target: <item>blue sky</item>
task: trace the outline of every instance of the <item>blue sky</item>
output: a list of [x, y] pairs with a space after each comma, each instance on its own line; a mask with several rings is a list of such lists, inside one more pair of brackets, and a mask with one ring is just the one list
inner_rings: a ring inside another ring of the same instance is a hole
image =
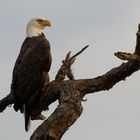
[[[53, 62], [50, 74], [52, 79], [53, 79], [61, 63], [61, 61], [65, 56], [67, 52], [71, 50], [74, 53], [78, 51], [87, 44], [91, 46], [81, 55], [80, 55], [73, 66], [74, 75], [77, 79], [84, 78], [93, 78], [103, 74], [112, 68], [118, 66], [123, 62], [112, 55], [117, 51], [133, 52], [134, 50], [137, 26], [140, 21], [140, 7], [139, 9], [140, 1], [138, 0], [108, 0], [104, 1], [98, 0], [82, 0], [84, 1], [76, 0], [61, 0], [57, 1], [53, 0], [43, 0], [39, 1], [29, 0], [16, 0], [10, 1], [6, 0], [1, 2], [0, 7], [0, 24], [1, 30], [0, 53], [0, 98], [2, 98], [8, 94], [11, 81], [12, 70], [16, 59], [23, 41], [26, 36], [25, 29], [26, 24], [31, 18], [38, 17], [45, 17], [51, 20], [53, 25], [51, 29], [46, 29], [45, 34], [52, 46]], [[139, 92], [140, 88], [138, 85], [139, 81], [140, 73], [138, 72], [129, 77], [126, 81], [121, 82], [109, 91], [104, 91], [86, 96], [88, 102], [83, 102], [84, 111], [82, 115], [72, 127], [67, 131], [62, 140], [69, 140], [73, 139], [88, 140], [94, 139], [99, 140], [127, 140], [139, 140], [140, 138], [139, 132], [140, 128], [140, 101], [139, 103], [140, 96]], [[0, 139], [18, 139], [22, 140], [29, 139], [30, 135], [41, 122], [41, 121], [32, 122], [32, 127], [29, 133], [24, 132], [24, 122], [23, 115], [15, 112], [12, 108], [7, 108], [0, 116]], [[53, 111], [57, 103], [55, 103], [50, 108], [49, 112], [44, 113], [46, 117]]]

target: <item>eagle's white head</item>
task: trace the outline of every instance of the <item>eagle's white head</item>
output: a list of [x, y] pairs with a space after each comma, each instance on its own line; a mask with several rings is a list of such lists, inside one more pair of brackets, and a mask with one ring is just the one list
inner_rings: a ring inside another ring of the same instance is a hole
[[51, 22], [48, 20], [44, 18], [35, 18], [31, 20], [30, 20], [26, 27], [26, 31], [27, 37], [31, 37], [38, 36], [41, 34], [42, 34], [43, 31], [46, 26], [51, 27]]

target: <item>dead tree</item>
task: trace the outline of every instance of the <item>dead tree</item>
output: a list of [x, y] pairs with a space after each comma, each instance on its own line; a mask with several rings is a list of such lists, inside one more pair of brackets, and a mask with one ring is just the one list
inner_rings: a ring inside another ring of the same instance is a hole
[[[43, 89], [43, 93], [39, 101], [36, 106], [35, 110], [38, 112], [41, 112], [47, 109], [48, 109], [49, 105], [57, 100], [59, 101], [59, 104], [53, 113], [35, 130], [30, 139], [31, 140], [60, 140], [63, 135], [70, 126], [74, 124], [75, 121], [79, 118], [81, 114], [83, 109], [81, 103], [83, 101], [83, 97], [87, 94], [98, 92], [104, 90], [108, 90], [112, 88], [115, 84], [129, 76], [140, 69], [140, 23], [139, 25], [137, 34], [135, 51], [132, 55], [131, 53], [118, 52], [114, 55], [123, 60], [127, 60], [129, 62], [123, 63], [117, 67], [112, 69], [103, 75], [95, 78], [87, 79], [80, 79], [76, 80], [73, 75], [71, 70], [71, 66], [74, 62], [77, 56], [85, 50], [88, 46], [84, 48], [79, 52], [70, 58], [70, 54], [72, 53], [69, 52], [66, 57], [64, 61], [62, 61], [62, 65], [59, 70], [55, 78], [56, 79], [52, 81]], [[0, 112], [4, 111], [8, 105], [13, 104], [13, 97], [11, 93], [8, 95], [0, 101]], [[70, 80], [65, 80], [66, 75], [69, 79]]]

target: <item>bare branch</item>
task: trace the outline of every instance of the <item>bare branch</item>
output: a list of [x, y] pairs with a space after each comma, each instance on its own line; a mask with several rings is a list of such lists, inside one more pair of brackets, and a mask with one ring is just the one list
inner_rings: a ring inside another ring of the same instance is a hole
[[139, 61], [140, 63], [140, 56], [138, 54], [134, 54], [123, 52], [116, 52], [118, 53], [114, 53], [114, 55], [122, 60], [135, 61]]
[[80, 51], [71, 57], [70, 59], [74, 59], [75, 58], [79, 55], [86, 49], [90, 46], [88, 45], [86, 46]]
[[55, 80], [59, 81], [63, 81], [67, 75], [70, 80], [74, 80], [75, 79], [72, 73], [71, 66], [74, 62], [77, 56], [81, 54], [84, 50], [88, 48], [88, 45], [86, 46], [81, 50], [77, 53], [71, 57], [70, 56], [71, 52], [69, 52], [66, 56], [65, 60], [62, 61], [63, 64], [62, 65], [57, 74], [55, 78]]
[[97, 91], [107, 90], [111, 89], [114, 85], [118, 83], [119, 81], [124, 80], [129, 76], [135, 72], [140, 69], [140, 63], [138, 62], [127, 62], [122, 64], [118, 67], [112, 69], [105, 74], [92, 79], [86, 79], [76, 80], [74, 81], [76, 86], [81, 93], [84, 93], [83, 97], [86, 94], [90, 93], [99, 92]]

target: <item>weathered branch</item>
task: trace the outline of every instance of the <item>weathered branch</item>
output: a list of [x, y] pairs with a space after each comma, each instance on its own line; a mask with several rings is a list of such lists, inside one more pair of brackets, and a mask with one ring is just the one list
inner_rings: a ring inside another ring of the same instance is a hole
[[134, 54], [122, 52], [118, 52], [114, 54], [114, 55], [122, 60], [135, 61], [139, 61], [140, 63], [140, 55], [139, 55], [135, 53]]
[[71, 66], [74, 62], [77, 56], [81, 54], [84, 50], [88, 48], [88, 45], [86, 46], [81, 50], [77, 53], [71, 57], [70, 56], [71, 52], [69, 52], [66, 56], [65, 60], [62, 61], [62, 65], [59, 70], [55, 78], [55, 81], [63, 81], [65, 79], [65, 75], [66, 77], [67, 75], [70, 80], [74, 80], [74, 77], [71, 70]]
[[[70, 51], [67, 55], [64, 61], [62, 61], [62, 65], [57, 74], [54, 81], [50, 82], [43, 90], [43, 93], [41, 97], [35, 107], [35, 111], [40, 112], [44, 110], [48, 109], [49, 105], [58, 99], [59, 103], [59, 104], [55, 111], [52, 113], [50, 117], [46, 120], [36, 129], [31, 137], [31, 140], [60, 140], [63, 135], [68, 128], [76, 121], [81, 114], [82, 113], [82, 109], [81, 102], [83, 97], [87, 94], [96, 92], [104, 90], [108, 90], [112, 88], [115, 84], [122, 80], [124, 80], [129, 76], [135, 72], [140, 69], [140, 57], [139, 59], [140, 53], [140, 25], [137, 33], [137, 37], [136, 46], [134, 54], [133, 54], [121, 52], [114, 53], [116, 54], [114, 55], [123, 60], [128, 60], [128, 62], [124, 63], [117, 67], [112, 69], [103, 75], [95, 78], [87, 79], [83, 79], [75, 80], [71, 70], [71, 66], [74, 62], [76, 57], [85, 50], [88, 46], [87, 46], [80, 51], [76, 54], [74, 56], [70, 57]], [[0, 112], [2, 112], [8, 105], [13, 103], [13, 98], [12, 94], [10, 94], [4, 98], [0, 101]], [[70, 79], [68, 80], [64, 80], [66, 76]]]
[[60, 139], [65, 132], [77, 119], [81, 114], [82, 112], [81, 100], [80, 93], [77, 89], [74, 88], [72, 83], [70, 84], [64, 83], [60, 83], [60, 90], [59, 105], [56, 109], [47, 120], [44, 121], [35, 131], [31, 137], [31, 140], [60, 140]]
[[[66, 81], [56, 84], [61, 84], [57, 87], [60, 87], [58, 92], [60, 93], [59, 100], [60, 104], [59, 105], [53, 114], [37, 128], [31, 137], [31, 140], [59, 140], [65, 132], [76, 120], [80, 115], [82, 111], [81, 102], [82, 97], [86, 94], [95, 92], [103, 90], [108, 90], [113, 87], [116, 83], [122, 80], [126, 80], [124, 79], [129, 76], [136, 71], [140, 69], [140, 62], [136, 59], [132, 61], [125, 63], [124, 63], [118, 67], [111, 70], [102, 76], [92, 79], [85, 79], [69, 81], [70, 80]], [[74, 108], [80, 112], [72, 117], [71, 118], [72, 114], [75, 114], [74, 109]], [[135, 54], [139, 54], [139, 51], [135, 52]], [[137, 42], [136, 47], [140, 46]], [[77, 108], [77, 103], [79, 104], [79, 108]], [[75, 100], [77, 99], [76, 96], [80, 100]], [[44, 97], [45, 100], [48, 97]], [[71, 109], [71, 105], [75, 105], [72, 107]], [[137, 39], [138, 41], [138, 36], [137, 34]], [[69, 114], [71, 115], [69, 117], [68, 113]]]
[[129, 76], [135, 72], [136, 71], [140, 69], [140, 63], [138, 62], [126, 62], [128, 63], [124, 63], [118, 67], [111, 69], [110, 71], [103, 75], [95, 78], [93, 79], [87, 79], [75, 80], [74, 83], [80, 92], [84, 93], [84, 95], [90, 93], [92, 93], [104, 90], [108, 90], [112, 88], [115, 84], [122, 80], [126, 80], [124, 79]]
[[0, 113], [4, 111], [6, 108], [8, 106], [12, 104], [13, 104], [14, 99], [13, 98], [12, 94], [11, 93], [5, 97], [1, 100], [0, 101]]
[[[78, 118], [81, 114], [82, 110], [81, 101], [85, 94], [92, 93], [103, 90], [108, 90], [111, 88], [118, 82], [125, 79], [128, 75], [129, 76], [136, 71], [140, 69], [140, 63], [136, 62], [126, 62], [128, 63], [124, 63], [118, 67], [111, 70], [104, 75], [93, 79], [84, 79], [71, 81], [71, 80], [64, 81], [53, 83], [52, 89], [48, 89], [51, 91], [47, 91], [41, 99], [43, 100], [43, 106], [49, 106], [47, 97], [48, 98], [50, 94], [51, 94], [51, 98], [56, 99], [56, 93], [60, 103], [59, 105], [53, 114], [36, 129], [31, 138], [31, 140], [59, 140], [61, 137], [65, 132]], [[75, 113], [78, 115], [73, 115], [71, 118], [70, 116]], [[78, 109], [77, 104], [78, 102], [79, 107]], [[75, 100], [77, 99], [76, 96], [80, 100]], [[75, 112], [77, 109], [78, 114]], [[53, 90], [53, 94], [52, 94], [51, 90]], [[66, 99], [64, 102], [62, 101]]]

